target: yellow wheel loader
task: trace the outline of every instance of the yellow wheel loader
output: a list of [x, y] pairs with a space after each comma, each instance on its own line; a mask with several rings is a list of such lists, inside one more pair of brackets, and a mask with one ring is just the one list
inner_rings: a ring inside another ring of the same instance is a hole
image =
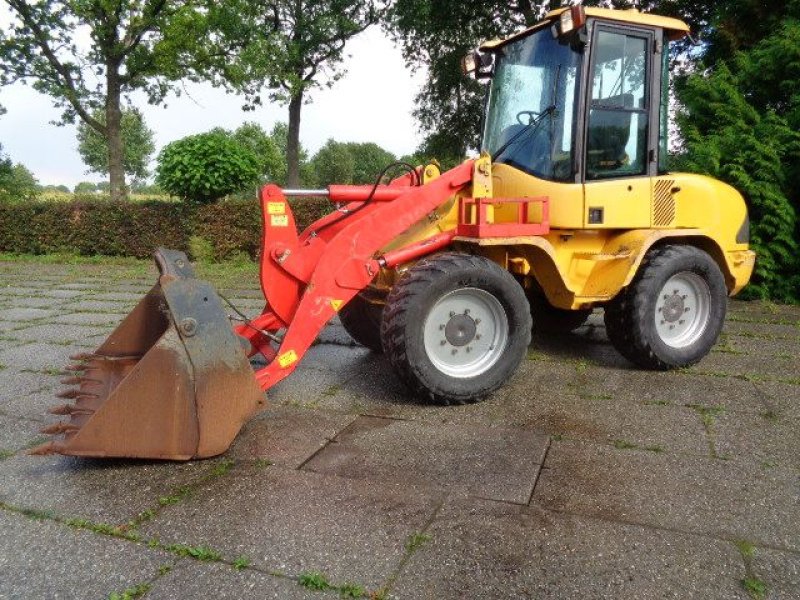
[[[72, 401], [52, 410], [66, 418], [46, 430], [58, 437], [37, 449], [38, 453], [176, 459], [212, 456], [226, 451], [245, 420], [265, 404], [264, 391], [292, 373], [323, 327], [337, 314], [351, 336], [373, 351], [383, 352], [411, 393], [425, 402], [466, 403], [482, 399], [508, 381], [526, 355], [532, 328], [564, 333], [581, 325], [594, 307], [604, 307], [608, 338], [623, 355], [643, 368], [668, 369], [690, 365], [704, 358], [717, 339], [725, 319], [726, 299], [747, 285], [756, 258], [749, 248], [749, 217], [743, 197], [729, 186], [704, 176], [668, 172], [668, 43], [689, 33], [683, 21], [638, 12], [571, 7], [550, 12], [541, 23], [501, 40], [488, 41], [463, 61], [464, 70], [489, 81], [482, 154], [442, 174], [437, 165], [390, 164], [372, 186], [333, 185], [324, 190], [287, 190], [271, 184], [262, 188], [263, 240], [260, 282], [267, 303], [262, 314], [249, 319], [194, 276], [186, 256], [162, 249], [155, 254], [161, 275], [155, 287], [95, 352], [77, 356], [63, 396]], [[287, 197], [329, 197], [336, 210], [298, 233]], [[248, 356], [262, 355], [267, 364], [253, 372]], [[383, 180], [392, 168], [404, 171], [386, 184]]]

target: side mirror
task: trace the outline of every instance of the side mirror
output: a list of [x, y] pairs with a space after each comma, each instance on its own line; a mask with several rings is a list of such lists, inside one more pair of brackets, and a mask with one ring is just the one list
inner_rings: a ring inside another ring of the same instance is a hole
[[464, 56], [461, 60], [461, 70], [464, 75], [471, 75], [476, 79], [485, 79], [491, 77], [493, 64], [493, 55], [474, 51]]

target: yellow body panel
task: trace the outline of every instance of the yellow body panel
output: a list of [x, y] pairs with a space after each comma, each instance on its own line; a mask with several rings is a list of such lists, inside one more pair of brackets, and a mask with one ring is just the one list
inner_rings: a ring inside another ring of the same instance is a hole
[[[593, 181], [584, 185], [584, 206], [582, 226], [588, 228], [608, 229], [619, 228], [649, 228], [651, 224], [651, 209], [650, 205], [651, 187], [651, 179], [647, 177], [634, 177], [636, 178], [614, 179], [602, 181]], [[590, 217], [591, 211], [602, 210], [602, 223], [590, 223]]]
[[[709, 177], [680, 173], [583, 184], [551, 182], [539, 179], [504, 164], [491, 165], [491, 187], [495, 197], [522, 197], [549, 196], [551, 212], [551, 232], [543, 236], [473, 239], [455, 238], [456, 248], [485, 255], [518, 275], [535, 278], [553, 305], [562, 308], [583, 308], [610, 300], [632, 281], [648, 249], [659, 243], [688, 244], [704, 250], [718, 263], [725, 277], [729, 293], [735, 294], [747, 284], [752, 273], [755, 258], [746, 241], [736, 241], [748, 217], [743, 197], [733, 188]], [[462, 191], [394, 241], [386, 250], [399, 248], [455, 228], [458, 217], [458, 195], [471, 196], [470, 188]], [[598, 203], [607, 208], [605, 227], [584, 223], [589, 207]], [[380, 282], [390, 286], [394, 275], [384, 273]], [[494, 216], [502, 221], [504, 206], [499, 206]]]
[[[587, 18], [598, 18], [633, 25], [639, 25], [664, 29], [666, 34], [670, 40], [677, 40], [682, 38], [690, 32], [688, 25], [679, 19], [641, 12], [635, 9], [617, 10], [587, 7], [585, 10]], [[543, 20], [530, 27], [520, 31], [508, 37], [486, 41], [479, 48], [484, 51], [492, 51], [514, 40], [521, 38], [538, 29], [551, 25], [568, 8], [559, 8], [548, 13]]]

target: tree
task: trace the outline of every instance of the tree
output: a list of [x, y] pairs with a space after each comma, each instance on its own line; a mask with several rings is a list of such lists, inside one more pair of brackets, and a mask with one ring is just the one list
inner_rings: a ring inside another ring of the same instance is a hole
[[[121, 100], [135, 90], [143, 90], [154, 104], [164, 98], [175, 82], [188, 74], [191, 61], [205, 56], [203, 16], [192, 0], [6, 0], [14, 20], [0, 34], [0, 86], [22, 81], [31, 81], [35, 89], [50, 96], [57, 107], [63, 108], [62, 123], [79, 119], [107, 141], [111, 196], [117, 200], [125, 196], [125, 176]], [[105, 118], [102, 122], [92, 115], [97, 110], [103, 110]], [[85, 44], [78, 40], [87, 32], [92, 42]]]
[[333, 84], [343, 73], [341, 66], [347, 41], [377, 21], [379, 13], [379, 0], [231, 0], [211, 5], [209, 15], [218, 46], [225, 51], [225, 59], [216, 63], [215, 70], [222, 78], [222, 83], [232, 89], [243, 92], [251, 104], [261, 103], [261, 90], [265, 85], [270, 89], [269, 98], [275, 102], [288, 103], [287, 168], [287, 186], [296, 187], [300, 181], [299, 136], [302, 106], [314, 88]]
[[74, 194], [86, 194], [95, 193], [97, 190], [97, 186], [94, 182], [84, 181], [75, 185], [74, 190]]
[[185, 200], [203, 203], [212, 202], [228, 194], [237, 192], [249, 185], [256, 185], [260, 177], [259, 160], [251, 150], [233, 139], [231, 135], [224, 131], [213, 131], [186, 137], [165, 146], [159, 155], [156, 178], [156, 183], [167, 192]]
[[353, 158], [354, 163], [352, 180], [356, 184], [372, 184], [383, 169], [388, 165], [398, 160], [395, 155], [374, 143], [361, 143], [349, 142], [346, 146]]
[[33, 174], [22, 164], [13, 164], [10, 158], [2, 154], [2, 146], [0, 146], [0, 200], [7, 201], [21, 201], [34, 199], [38, 193], [39, 189], [38, 182]]
[[355, 168], [355, 161], [351, 151], [346, 144], [337, 142], [329, 138], [326, 143], [316, 154], [312, 160], [312, 165], [316, 178], [316, 184], [324, 187], [334, 183], [343, 184], [352, 184]]
[[274, 182], [281, 178], [285, 177], [285, 158], [277, 141], [258, 124], [253, 122], [246, 122], [236, 129], [231, 135], [236, 142], [252, 151], [259, 161], [260, 183]]
[[[155, 149], [152, 130], [147, 127], [140, 111], [134, 107], [122, 111], [121, 122], [121, 132], [124, 152], [123, 161], [124, 173], [133, 178], [145, 179], [149, 175], [148, 164]], [[79, 145], [78, 150], [84, 163], [88, 166], [90, 171], [106, 175], [109, 175], [109, 156], [107, 139], [86, 123], [82, 121], [78, 124], [77, 136]], [[92, 117], [100, 123], [105, 125], [105, 115], [103, 111], [93, 111]]]

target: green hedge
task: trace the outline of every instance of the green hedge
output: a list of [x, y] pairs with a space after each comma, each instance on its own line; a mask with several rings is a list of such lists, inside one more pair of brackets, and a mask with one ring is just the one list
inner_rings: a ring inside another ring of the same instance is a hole
[[[255, 200], [227, 200], [205, 205], [164, 201], [121, 202], [100, 199], [59, 203], [47, 202], [33, 202], [13, 204], [0, 204], [0, 252], [35, 254], [70, 253], [81, 255], [104, 255], [149, 258], [157, 245], [189, 252], [193, 236], [201, 238], [213, 249], [213, 259], [226, 259], [244, 253], [253, 258], [257, 258], [261, 243], [261, 217], [259, 203]], [[300, 230], [333, 208], [328, 202], [320, 199], [299, 199], [291, 201]]]

